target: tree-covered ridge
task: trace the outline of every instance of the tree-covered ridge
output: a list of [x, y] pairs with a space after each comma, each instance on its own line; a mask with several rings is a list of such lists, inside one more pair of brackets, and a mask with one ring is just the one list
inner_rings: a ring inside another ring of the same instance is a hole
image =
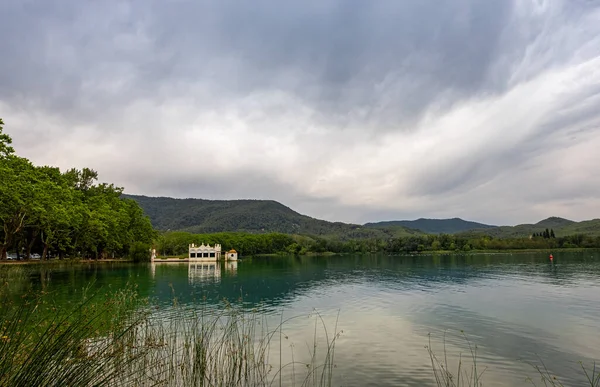
[[458, 219], [420, 219], [413, 221], [396, 221], [373, 223], [362, 225], [325, 221], [302, 215], [275, 201], [269, 200], [222, 200], [180, 199], [131, 195], [123, 195], [137, 201], [151, 220], [155, 228], [164, 231], [184, 231], [203, 234], [225, 232], [270, 233], [298, 234], [336, 239], [342, 241], [370, 239], [386, 240], [392, 238], [422, 236], [426, 234], [456, 234], [465, 238], [488, 236], [495, 238], [527, 238], [538, 233], [543, 233], [546, 228], [553, 229], [557, 236], [568, 236], [581, 234], [595, 236], [600, 234], [600, 220], [594, 220], [577, 222], [555, 217], [548, 218], [535, 224], [526, 224], [515, 226], [494, 226]]
[[222, 200], [180, 199], [131, 195], [123, 196], [136, 200], [150, 218], [155, 228], [164, 231], [187, 231], [193, 233], [214, 233], [232, 231], [254, 233], [272, 233], [297, 234], [321, 236], [336, 236], [345, 240], [353, 239], [384, 238], [424, 234], [422, 232], [401, 227], [389, 227], [385, 229], [368, 228], [360, 225], [325, 221], [302, 215], [275, 201], [269, 200]]
[[478, 222], [468, 221], [458, 218], [446, 219], [432, 219], [420, 218], [416, 220], [385, 221], [365, 224], [366, 227], [379, 228], [386, 228], [392, 226], [400, 226], [417, 230], [430, 234], [442, 234], [440, 233], [452, 234], [468, 230], [494, 228], [496, 226], [479, 223]]
[[28, 257], [34, 252], [40, 254], [43, 260], [51, 254], [59, 256], [74, 256], [100, 258], [114, 256], [125, 256], [132, 245], [137, 242], [149, 245], [155, 235], [154, 231], [149, 220], [135, 201], [121, 197], [123, 189], [107, 183], [97, 183], [98, 174], [90, 169], [73, 169], [63, 172], [54, 167], [33, 165], [28, 159], [17, 156], [10, 145], [12, 141], [9, 135], [3, 133], [3, 123], [0, 119], [0, 259], [6, 259], [9, 250]]
[[578, 222], [556, 217], [552, 217], [543, 220], [535, 224], [522, 224], [514, 226], [503, 226], [492, 228], [475, 230], [471, 230], [466, 232], [460, 233], [461, 236], [467, 237], [488, 236], [496, 238], [525, 238], [545, 233], [546, 229], [554, 231], [556, 237], [564, 237], [576, 235], [584, 235], [593, 237], [600, 236], [600, 219], [596, 219]]

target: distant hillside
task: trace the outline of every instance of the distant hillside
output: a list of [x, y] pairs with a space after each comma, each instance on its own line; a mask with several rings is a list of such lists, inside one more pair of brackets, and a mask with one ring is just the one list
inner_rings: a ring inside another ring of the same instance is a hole
[[552, 217], [533, 224], [523, 224], [515, 226], [494, 226], [455, 218], [451, 219], [419, 219], [412, 221], [391, 221], [365, 224], [364, 226], [339, 222], [330, 222], [313, 218], [298, 213], [276, 201], [268, 200], [224, 200], [178, 199], [163, 197], [152, 197], [132, 195], [122, 195], [137, 201], [149, 217], [154, 227], [159, 230], [186, 231], [197, 233], [209, 233], [231, 231], [258, 233], [277, 232], [281, 233], [333, 237], [343, 240], [374, 238], [387, 239], [395, 237], [407, 237], [428, 234], [448, 233], [468, 237], [476, 237], [487, 235], [499, 238], [514, 238], [527, 237], [533, 233], [542, 233], [546, 228], [553, 229], [557, 237], [578, 234], [600, 236], [600, 219], [578, 222], [556, 217]]
[[570, 220], [558, 217], [550, 217], [548, 218], [543, 220], [535, 224], [536, 227], [551, 228], [555, 228], [557, 229], [578, 223], [571, 220]]
[[452, 234], [474, 229], [483, 229], [494, 228], [495, 226], [464, 220], [459, 218], [445, 219], [429, 219], [422, 218], [415, 220], [385, 221], [381, 222], [365, 224], [365, 227], [376, 228], [384, 228], [392, 226], [399, 226], [419, 230], [425, 233], [435, 234], [439, 234], [443, 233], [448, 234]]
[[463, 236], [470, 236], [487, 235], [498, 238], [519, 238], [528, 237], [534, 233], [541, 233], [547, 229], [552, 229], [557, 237], [579, 234], [583, 234], [593, 236], [600, 236], [600, 219], [577, 222], [557, 217], [551, 217], [534, 224], [522, 224], [514, 226], [503, 226], [485, 229], [476, 230], [472, 230], [462, 233]]
[[169, 230], [173, 231], [177, 230], [198, 233], [209, 233], [229, 231], [241, 231], [255, 233], [271, 232], [338, 237], [342, 239], [384, 238], [418, 235], [423, 233], [401, 227], [394, 227], [387, 229], [376, 229], [338, 222], [330, 222], [309, 217], [298, 213], [276, 201], [268, 200], [214, 200], [192, 199], [178, 199], [163, 197], [152, 197], [132, 195], [123, 195], [138, 202], [150, 219], [155, 228], [165, 231]]

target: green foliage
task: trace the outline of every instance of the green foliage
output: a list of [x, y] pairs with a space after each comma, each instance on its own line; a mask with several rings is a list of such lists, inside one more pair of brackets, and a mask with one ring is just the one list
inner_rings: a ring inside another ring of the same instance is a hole
[[295, 243], [298, 237], [277, 233], [262, 234], [234, 233], [194, 234], [186, 232], [169, 232], [162, 235], [158, 238], [157, 254], [164, 256], [174, 256], [187, 255], [189, 244], [194, 243], [197, 245], [203, 244], [221, 244], [223, 250], [235, 249], [241, 255], [271, 254], [276, 253], [286, 252], [289, 245]]
[[600, 248], [600, 237], [592, 237], [580, 234], [570, 236], [554, 238], [495, 238], [487, 236], [477, 237], [464, 237], [456, 235], [443, 234], [437, 235], [419, 235], [408, 237], [395, 237], [383, 239], [374, 238], [368, 239], [351, 239], [347, 240], [333, 237], [326, 237], [291, 235], [275, 233], [263, 234], [235, 233], [195, 234], [185, 232], [169, 232], [161, 235], [158, 239], [157, 254], [171, 256], [178, 256], [187, 255], [189, 243], [197, 244], [206, 243], [212, 244], [219, 243], [224, 250], [235, 249], [242, 255], [273, 254], [284, 254], [301, 255], [309, 253], [361, 253], [382, 252], [392, 254], [439, 251], [471, 251], [494, 250], [547, 249], [574, 248]]
[[151, 260], [150, 253], [151, 245], [143, 242], [134, 242], [129, 249], [129, 258], [133, 260], [133, 261], [137, 263], [142, 262], [148, 262]]
[[472, 230], [457, 234], [463, 237], [476, 237], [487, 236], [504, 239], [533, 237], [550, 238], [557, 238], [580, 234], [592, 237], [600, 236], [600, 219], [595, 219], [586, 221], [578, 222], [556, 217], [552, 217], [533, 224], [523, 224], [515, 226], [504, 226], [486, 229]]
[[72, 169], [63, 173], [57, 168], [46, 166], [35, 166], [26, 159], [14, 155], [12, 149], [7, 146], [10, 142], [10, 137], [0, 133], [0, 217], [0, 259], [5, 259], [7, 251], [11, 250], [24, 254], [26, 259], [33, 252], [39, 253], [44, 260], [50, 255], [91, 257], [96, 258], [127, 255], [131, 245], [137, 241], [149, 244], [156, 235], [149, 220], [135, 201], [121, 198], [122, 189], [111, 184], [96, 184], [97, 172], [86, 168], [82, 170]]
[[243, 232], [252, 233], [281, 233], [336, 237], [346, 240], [354, 239], [387, 238], [400, 236], [419, 235], [423, 232], [396, 226], [383, 229], [371, 228], [338, 222], [329, 222], [302, 215], [275, 201], [263, 200], [215, 200], [163, 198], [127, 195], [122, 196], [136, 200], [150, 218], [155, 228], [165, 231], [185, 231], [193, 233]]
[[[70, 307], [53, 303], [50, 294], [37, 297], [29, 303], [12, 304], [0, 297], [0, 386], [116, 386], [272, 386], [277, 378], [281, 386], [284, 379], [298, 385], [311, 386], [332, 386], [336, 342], [342, 332], [329, 330], [324, 320], [317, 312], [313, 313], [315, 323], [313, 343], [308, 349], [309, 361], [284, 363], [281, 351], [279, 357], [270, 355], [271, 351], [290, 339], [284, 331], [291, 320], [306, 321], [306, 314], [282, 319], [280, 324], [269, 328], [263, 315], [229, 303], [225, 300], [221, 308], [214, 310], [204, 303], [194, 310], [180, 306], [174, 301], [173, 306], [155, 315], [151, 313], [159, 306], [150, 307], [147, 301], [128, 288], [122, 291], [108, 293], [104, 302], [97, 294]], [[294, 349], [290, 348], [292, 360], [294, 356]]]
[[12, 138], [7, 134], [3, 133], [3, 127], [4, 123], [2, 119], [0, 117], [0, 158], [6, 158], [13, 154], [14, 153], [14, 149], [10, 146], [12, 143]]
[[0, 386], [62, 386], [113, 385], [123, 377], [122, 369], [134, 359], [125, 357], [125, 345], [130, 338], [131, 329], [141, 322], [138, 308], [141, 303], [132, 289], [125, 289], [105, 294], [96, 293], [89, 298], [76, 301], [74, 306], [57, 307], [50, 294], [32, 295], [24, 295], [16, 305], [3, 296], [0, 302]]

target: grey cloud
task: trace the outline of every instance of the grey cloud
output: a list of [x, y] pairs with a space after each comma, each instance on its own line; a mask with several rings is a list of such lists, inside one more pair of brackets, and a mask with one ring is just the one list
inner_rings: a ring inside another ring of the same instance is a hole
[[[325, 113], [323, 119], [342, 116], [360, 107], [372, 111], [371, 120], [377, 122], [389, 116], [390, 124], [421, 112], [446, 89], [454, 99], [485, 86], [489, 64], [497, 54], [498, 43], [510, 14], [511, 3], [409, 1], [405, 2], [311, 1], [299, 3], [270, 1], [244, 2], [143, 1], [91, 3], [86, 2], [70, 3], [56, 1], [24, 3], [12, 0], [1, 6], [9, 21], [3, 28], [8, 39], [0, 47], [9, 60], [0, 66], [3, 76], [0, 81], [5, 99], [33, 99], [50, 109], [90, 118], [98, 108], [117, 111], [125, 101], [155, 94], [153, 98], [161, 98], [161, 90], [182, 83], [206, 82], [216, 100], [267, 88], [287, 90], [303, 98], [308, 104]], [[113, 78], [128, 78], [128, 83], [113, 92], [86, 88], [88, 81], [109, 82]]]
[[[273, 198], [302, 212], [329, 219], [368, 221], [379, 217], [460, 216], [491, 222], [516, 215], [507, 209], [535, 202], [585, 198], [599, 187], [590, 180], [591, 169], [584, 164], [563, 171], [574, 179], [537, 196], [531, 181], [545, 184], [552, 180], [544, 153], [579, 158], [586, 142], [598, 139], [598, 57], [597, 1], [408, 1], [309, 0], [300, 2], [265, 0], [249, 2], [226, 1], [144, 0], [84, 2], [6, 0], [0, 3], [0, 53], [0, 113], [24, 154], [42, 163], [89, 164], [133, 193], [214, 198]], [[227, 133], [210, 145], [221, 149], [233, 142], [237, 149], [255, 156], [238, 155], [239, 162], [220, 167], [218, 162], [191, 159], [190, 142], [217, 138], [220, 132]], [[391, 195], [379, 194], [378, 183], [390, 180], [381, 175], [394, 168], [400, 171]], [[414, 150], [419, 134], [428, 132], [425, 143], [450, 138], [428, 152]], [[373, 184], [373, 203], [360, 202], [362, 184]], [[523, 123], [535, 115], [535, 121], [520, 128], [506, 124], [520, 110]], [[470, 112], [456, 122], [439, 123], [447, 116], [464, 108]], [[392, 146], [387, 142], [397, 133], [409, 134]], [[148, 153], [174, 155], [154, 159]], [[206, 181], [204, 171], [211, 170], [211, 179]], [[501, 184], [514, 191], [505, 195]], [[534, 191], [516, 192], [520, 186]], [[337, 195], [327, 188], [340, 187]], [[587, 72], [575, 68], [586, 65]]]
[[[219, 88], [234, 93], [247, 93], [259, 87], [291, 89], [318, 109], [342, 115], [358, 108], [372, 110], [379, 115], [390, 115], [396, 120], [421, 112], [444, 90], [452, 90], [451, 95], [456, 98], [485, 84], [489, 64], [496, 54], [497, 45], [511, 8], [511, 2], [427, 2], [420, 1], [398, 2], [318, 1], [297, 3], [264, 1], [256, 3], [220, 2], [216, 5], [190, 2], [177, 3], [160, 15], [160, 19], [152, 24], [152, 31], [156, 26], [157, 49], [186, 54], [188, 61], [175, 64], [177, 74], [191, 79], [198, 73], [219, 79]], [[221, 69], [212, 66], [213, 56], [244, 64], [242, 69], [235, 65]], [[301, 82], [289, 85], [288, 73]], [[389, 92], [386, 88], [403, 89]], [[381, 98], [390, 97], [390, 102]]]
[[218, 200], [232, 200], [249, 197], [253, 199], [276, 200], [302, 214], [308, 214], [321, 219], [343, 220], [349, 222], [355, 221], [356, 214], [365, 211], [358, 207], [351, 211], [334, 198], [315, 198], [298, 191], [293, 187], [275, 179], [268, 175], [249, 170], [225, 174], [198, 173], [194, 174], [176, 173], [156, 180], [154, 174], [141, 171], [127, 176], [121, 176], [122, 181], [127, 183], [126, 193], [134, 194], [150, 192], [157, 196], [164, 196], [180, 198], [200, 198]]

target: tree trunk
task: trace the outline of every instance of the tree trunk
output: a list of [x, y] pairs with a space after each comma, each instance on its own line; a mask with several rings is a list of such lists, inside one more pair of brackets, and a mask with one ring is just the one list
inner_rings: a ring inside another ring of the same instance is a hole
[[7, 249], [5, 245], [0, 245], [0, 260], [6, 260], [7, 258], [7, 254], [6, 256], [7, 250]]
[[48, 260], [47, 254], [48, 252], [49, 245], [45, 243], [44, 242], [44, 247], [42, 255], [41, 260]]
[[28, 259], [31, 258], [31, 251], [38, 235], [39, 233], [39, 231], [32, 231], [31, 233], [31, 237], [27, 244], [26, 245], [26, 255]]

